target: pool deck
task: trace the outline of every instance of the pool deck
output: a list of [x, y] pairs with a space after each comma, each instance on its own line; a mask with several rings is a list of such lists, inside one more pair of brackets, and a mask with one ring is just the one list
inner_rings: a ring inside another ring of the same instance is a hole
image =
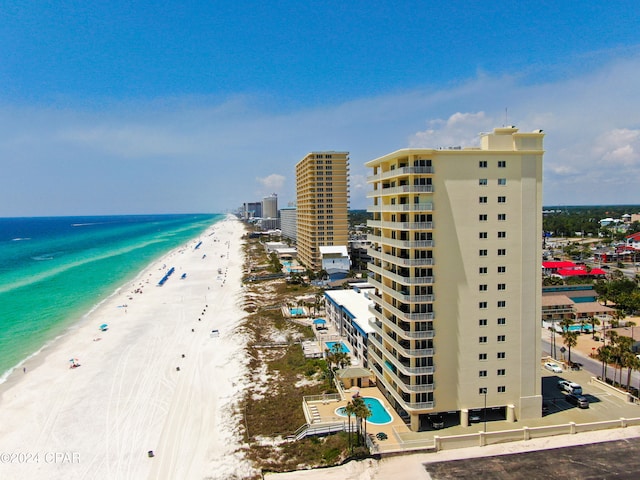
[[[392, 418], [391, 422], [383, 425], [367, 422], [366, 428], [368, 434], [376, 434], [383, 431], [387, 436], [387, 440], [381, 441], [375, 440], [379, 445], [393, 449], [400, 448], [401, 444], [396, 435], [399, 433], [407, 434], [411, 432], [404, 422], [391, 407], [389, 403], [386, 399], [376, 387], [368, 387], [364, 388], [359, 388], [359, 395], [363, 397], [372, 397], [378, 399], [383, 405]], [[336, 409], [346, 406], [354, 394], [347, 390], [344, 393], [346, 398], [339, 401], [319, 401], [309, 402], [309, 406], [319, 413], [319, 417], [316, 417], [313, 423], [347, 422], [347, 418], [336, 415]]]

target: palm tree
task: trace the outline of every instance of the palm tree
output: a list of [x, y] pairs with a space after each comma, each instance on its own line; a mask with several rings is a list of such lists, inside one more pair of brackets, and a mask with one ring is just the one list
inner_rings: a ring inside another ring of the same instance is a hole
[[352, 453], [353, 451], [352, 439], [351, 422], [351, 416], [355, 416], [356, 410], [356, 408], [353, 402], [348, 402], [346, 406], [345, 407], [345, 413], [347, 414], [348, 420], [348, 438], [349, 448]]
[[571, 349], [577, 345], [578, 337], [578, 332], [572, 331], [567, 330], [569, 329], [563, 329], [562, 336], [564, 345], [568, 347], [568, 360], [571, 365]]
[[604, 345], [598, 348], [596, 359], [597, 357], [602, 363], [602, 379], [605, 383], [607, 379], [607, 368], [608, 364], [612, 359], [612, 347], [609, 345]]
[[601, 322], [600, 321], [597, 317], [593, 316], [589, 316], [589, 321], [591, 325], [592, 335], [592, 339], [596, 340], [595, 339], [595, 329], [596, 325], [600, 325]]
[[[370, 417], [372, 413], [369, 408], [361, 397], [356, 397], [352, 399], [355, 410], [354, 412], [356, 417], [357, 423], [358, 441], [358, 445], [360, 445], [360, 438], [364, 439], [366, 435], [366, 419]], [[362, 426], [363, 420], [365, 420], [364, 425], [364, 434]]]

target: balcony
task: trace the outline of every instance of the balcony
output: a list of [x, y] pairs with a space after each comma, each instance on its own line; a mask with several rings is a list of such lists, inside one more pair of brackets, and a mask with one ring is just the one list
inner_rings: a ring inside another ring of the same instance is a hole
[[373, 198], [381, 196], [392, 195], [404, 194], [419, 193], [433, 193], [433, 185], [405, 185], [401, 186], [382, 188], [371, 191], [367, 193], [367, 198]]
[[[403, 363], [393, 356], [389, 355], [386, 359], [390, 362], [400, 371], [407, 376], [416, 375], [433, 374], [436, 368], [432, 366], [420, 367], [412, 367], [404, 365]], [[384, 349], [380, 341], [373, 336], [368, 336], [369, 342], [383, 352], [389, 352]]]
[[367, 253], [373, 258], [379, 259], [396, 265], [403, 266], [428, 266], [435, 265], [434, 258], [424, 258], [412, 259], [399, 257], [388, 254], [383, 253], [377, 250], [370, 246]]
[[[406, 410], [417, 411], [432, 410], [434, 407], [434, 402], [428, 402], [414, 403], [406, 402], [398, 392], [396, 387], [379, 372], [374, 368], [373, 370], [377, 380], [381, 382], [398, 403], [400, 405]], [[372, 360], [383, 366], [384, 362], [370, 349], [369, 354]], [[386, 369], [385, 372], [390, 374], [390, 370]], [[400, 383], [398, 385], [404, 385], [406, 384]], [[411, 388], [409, 385], [405, 387]], [[425, 391], [431, 391], [430, 389]]]
[[394, 230], [433, 230], [433, 222], [395, 222], [389, 221], [369, 220], [367, 226], [374, 228], [386, 228]]
[[[399, 275], [384, 269], [369, 262], [368, 269], [372, 272], [377, 273], [383, 277], [393, 280], [404, 285], [429, 285], [434, 283], [434, 276], [418, 277], [407, 277]], [[388, 288], [388, 292], [394, 292], [390, 287], [385, 287]], [[422, 300], [413, 300], [413, 302], [418, 302]]]
[[396, 169], [378, 173], [374, 175], [368, 176], [366, 180], [369, 183], [386, 179], [391, 178], [407, 175], [414, 175], [433, 174], [434, 170], [433, 166], [429, 167], [425, 166], [419, 167], [415, 167], [409, 166]]
[[[433, 312], [425, 313], [407, 313], [400, 310], [389, 303], [377, 295], [370, 293], [370, 297], [373, 301], [377, 302], [380, 307], [385, 309], [395, 315], [399, 319], [406, 322], [417, 321], [427, 321], [435, 319], [435, 315]], [[372, 311], [373, 306], [368, 310]], [[372, 286], [375, 283], [371, 282]], [[379, 285], [376, 281], [375, 284]], [[426, 338], [425, 336], [420, 338]]]
[[[390, 320], [385, 320], [384, 325], [395, 332], [398, 335], [408, 340], [422, 340], [435, 337], [435, 330], [424, 330], [414, 331], [404, 330]], [[377, 318], [370, 318], [369, 323], [375, 330], [376, 326], [379, 330], [379, 333], [382, 333], [382, 326], [378, 327], [377, 323], [381, 321]], [[369, 307], [369, 309], [374, 315], [377, 313], [373, 307]]]
[[[378, 235], [368, 234], [367, 239], [373, 243], [381, 244], [403, 248], [431, 248], [435, 246], [433, 240], [426, 240], [414, 241], [393, 239], [388, 237], [383, 237]], [[369, 223], [366, 225], [371, 226]]]
[[377, 205], [373, 205], [367, 206], [367, 212], [429, 212], [433, 211], [433, 203], [429, 202], [430, 203], [408, 204], [397, 204], [393, 205], [389, 204]]
[[419, 357], [434, 356], [434, 348], [426, 349], [408, 349], [400, 344], [387, 333], [380, 327], [379, 328], [378, 334], [382, 337], [383, 341], [387, 342], [394, 348], [402, 354], [408, 356], [415, 357]]

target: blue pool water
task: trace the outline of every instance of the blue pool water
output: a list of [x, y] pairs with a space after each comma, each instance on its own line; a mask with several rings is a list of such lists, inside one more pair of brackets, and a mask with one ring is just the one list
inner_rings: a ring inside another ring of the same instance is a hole
[[[365, 403], [369, 408], [372, 414], [367, 420], [368, 423], [380, 425], [389, 423], [393, 420], [391, 416], [380, 401], [376, 398], [372, 397], [362, 397]], [[336, 410], [336, 414], [343, 417], [347, 416], [345, 412], [345, 407], [341, 407]]]
[[350, 351], [348, 347], [342, 342], [326, 342], [326, 345], [329, 350], [332, 350], [334, 345], [339, 344], [341, 347], [341, 352], [344, 353], [350, 353]]
[[[573, 331], [580, 332], [581, 330], [581, 326], [579, 325], [572, 325], [568, 326], [568, 331], [575, 332]], [[592, 329], [591, 325], [586, 325], [582, 326], [582, 331], [591, 333]]]
[[293, 315], [304, 315], [305, 313], [304, 309], [300, 307], [298, 308], [291, 308], [290, 310], [290, 314]]

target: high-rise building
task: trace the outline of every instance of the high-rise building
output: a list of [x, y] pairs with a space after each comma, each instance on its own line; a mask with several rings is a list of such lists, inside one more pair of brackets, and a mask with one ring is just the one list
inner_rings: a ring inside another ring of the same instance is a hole
[[296, 240], [296, 235], [297, 211], [296, 207], [287, 207], [280, 209], [280, 218], [281, 222], [280, 226], [283, 238], [284, 237], [294, 241]]
[[480, 148], [402, 149], [368, 162], [374, 173], [367, 179], [373, 189], [368, 195], [373, 201], [367, 210], [374, 215], [371, 221], [369, 281], [374, 287], [371, 325], [375, 331], [369, 337], [369, 363], [377, 378], [379, 387], [398, 411], [410, 417], [410, 428], [415, 431], [429, 425], [430, 416], [457, 411], [461, 425], [469, 425], [470, 419], [488, 411], [510, 421], [541, 416], [541, 375], [540, 368], [541, 262], [543, 133], [521, 133], [513, 126], [482, 134]]
[[269, 196], [263, 198], [262, 203], [262, 218], [272, 218], [274, 219], [278, 217], [277, 198], [277, 194], [274, 193]]
[[258, 218], [262, 217], [262, 202], [248, 202], [243, 204], [243, 216], [245, 219]]
[[349, 203], [348, 186], [348, 152], [325, 151], [308, 153], [296, 166], [297, 210], [297, 236], [298, 260], [308, 268], [315, 271], [321, 270], [320, 246], [348, 245], [348, 207]]

